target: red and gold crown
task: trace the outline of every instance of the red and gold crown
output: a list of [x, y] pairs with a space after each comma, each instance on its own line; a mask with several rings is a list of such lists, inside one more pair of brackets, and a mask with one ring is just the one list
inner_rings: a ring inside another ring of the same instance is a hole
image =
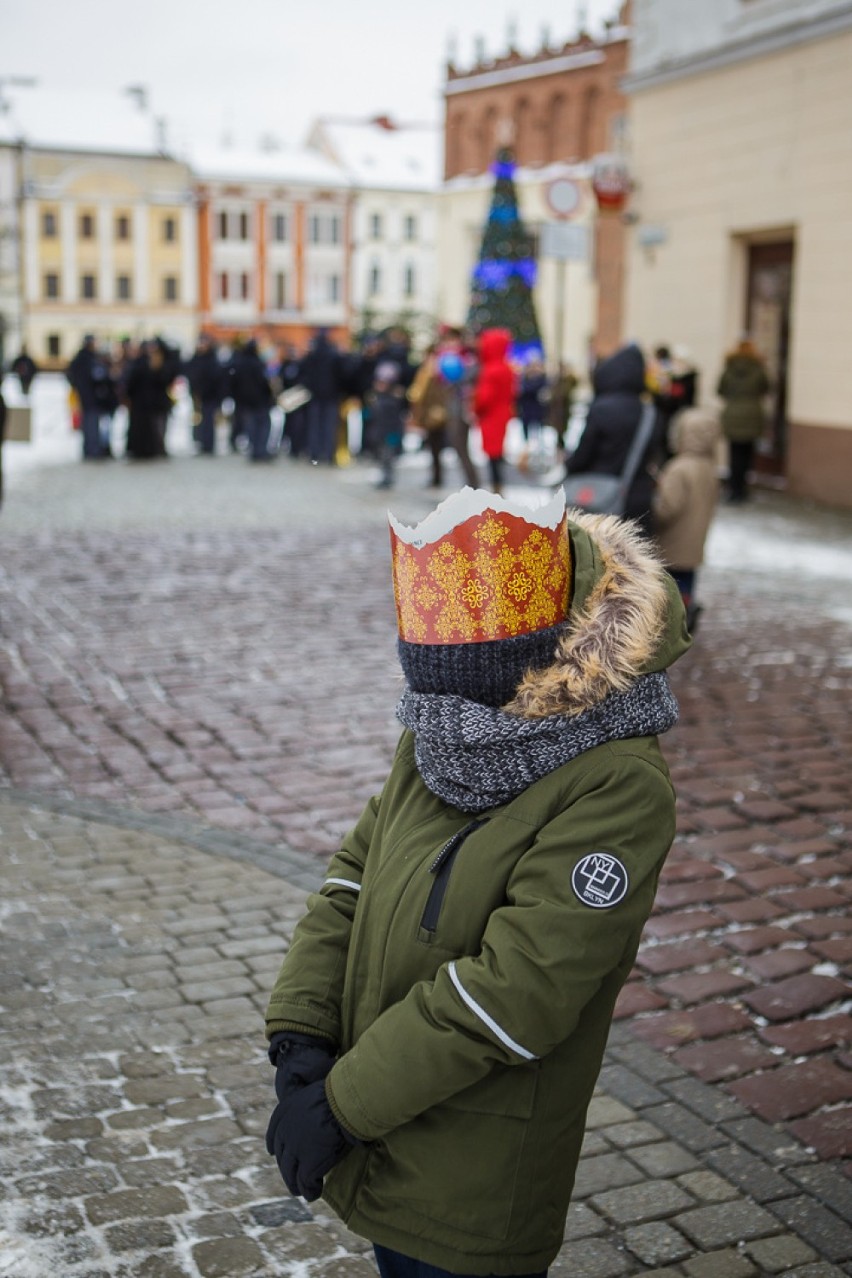
[[390, 516], [393, 580], [400, 638], [409, 643], [443, 645], [492, 641], [533, 633], [563, 621], [568, 613], [571, 572], [564, 495], [561, 490], [546, 504], [532, 510], [487, 492], [465, 488], [446, 499], [415, 528], [406, 528]]

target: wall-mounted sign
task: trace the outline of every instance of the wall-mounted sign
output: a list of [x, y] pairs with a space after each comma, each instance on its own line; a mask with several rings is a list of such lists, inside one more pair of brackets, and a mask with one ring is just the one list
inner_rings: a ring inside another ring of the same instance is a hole
[[570, 218], [579, 208], [582, 198], [582, 194], [578, 183], [571, 179], [563, 176], [554, 179], [548, 183], [545, 189], [545, 199], [552, 213], [559, 218]]
[[592, 164], [592, 187], [600, 210], [618, 212], [623, 210], [629, 198], [632, 186], [626, 162], [621, 156], [614, 154], [602, 154], [595, 157]]

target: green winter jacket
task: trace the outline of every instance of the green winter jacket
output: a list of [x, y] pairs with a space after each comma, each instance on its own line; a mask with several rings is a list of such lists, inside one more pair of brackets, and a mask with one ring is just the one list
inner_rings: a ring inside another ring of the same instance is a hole
[[[429, 792], [416, 769], [413, 736], [404, 732], [382, 794], [371, 801], [329, 868], [324, 885], [310, 900], [272, 994], [267, 1013], [267, 1035], [288, 1028], [327, 1035], [340, 1049], [325, 1088], [338, 1121], [362, 1140], [325, 1179], [324, 1197], [350, 1228], [376, 1243], [458, 1273], [513, 1275], [544, 1269], [559, 1250], [583, 1134], [586, 1110], [599, 1072], [614, 1003], [631, 969], [675, 828], [674, 793], [655, 737], [598, 745], [536, 782], [515, 800], [474, 819]], [[573, 637], [542, 681], [528, 676], [512, 709], [533, 716], [555, 702], [600, 700], [602, 674], [618, 687], [627, 673], [663, 669], [688, 646], [679, 598], [628, 527], [609, 517], [587, 517], [571, 530], [575, 563]]]
[[763, 398], [769, 390], [769, 382], [763, 363], [751, 355], [735, 353], [728, 357], [716, 391], [724, 401], [721, 419], [724, 434], [729, 440], [740, 443], [755, 440], [762, 434], [766, 419], [763, 403]]

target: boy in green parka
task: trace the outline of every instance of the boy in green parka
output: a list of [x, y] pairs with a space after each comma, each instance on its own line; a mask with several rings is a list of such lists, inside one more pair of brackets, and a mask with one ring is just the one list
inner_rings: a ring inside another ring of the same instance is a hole
[[629, 975], [675, 828], [674, 795], [657, 739], [678, 717], [665, 669], [689, 647], [682, 606], [674, 584], [630, 525], [608, 516], [565, 515], [562, 493], [534, 512], [483, 492], [464, 488], [413, 530], [390, 521], [400, 653], [406, 686], [397, 712], [404, 728], [387, 782], [346, 838], [298, 926], [269, 1002], [265, 1021], [278, 1098], [266, 1142], [290, 1191], [311, 1201], [322, 1195], [347, 1224], [374, 1244], [381, 1278], [456, 1278], [472, 1274], [542, 1278], [560, 1249], [585, 1123], [618, 992]]

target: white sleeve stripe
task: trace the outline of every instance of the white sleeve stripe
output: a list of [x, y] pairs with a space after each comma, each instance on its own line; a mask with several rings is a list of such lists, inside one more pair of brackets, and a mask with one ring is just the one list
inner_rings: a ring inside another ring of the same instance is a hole
[[337, 885], [349, 888], [356, 892], [360, 892], [362, 886], [359, 882], [346, 880], [342, 878], [331, 877], [326, 879], [322, 886]]
[[472, 997], [464, 988], [457, 974], [455, 960], [449, 964], [449, 975], [457, 991], [464, 1002], [484, 1024], [488, 1026], [501, 1042], [526, 1060], [533, 1060], [538, 1059], [535, 1055], [514, 1041], [499, 1025]]

